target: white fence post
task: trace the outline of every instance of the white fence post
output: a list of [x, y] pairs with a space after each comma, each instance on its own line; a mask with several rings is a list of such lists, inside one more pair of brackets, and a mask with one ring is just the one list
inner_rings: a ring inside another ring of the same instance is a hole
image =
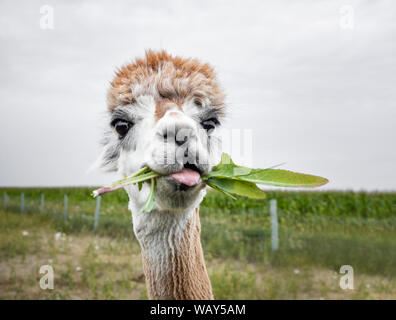
[[24, 213], [25, 201], [25, 195], [22, 191], [21, 196], [20, 209], [20, 213]]
[[100, 213], [101, 197], [102, 196], [98, 196], [96, 201], [96, 205], [94, 221], [94, 232], [96, 232], [98, 225]]
[[3, 194], [3, 203], [4, 209], [7, 209], [7, 194], [5, 191]]
[[277, 203], [276, 199], [271, 199], [273, 200], [270, 200], [271, 223], [271, 231], [272, 249], [273, 251], [277, 251], [279, 246], [278, 245], [278, 227], [277, 208]]
[[68, 197], [65, 193], [64, 198], [64, 220], [67, 221], [68, 217]]
[[44, 202], [45, 200], [43, 192], [40, 197], [40, 212], [43, 212], [44, 210], [44, 204], [45, 204]]

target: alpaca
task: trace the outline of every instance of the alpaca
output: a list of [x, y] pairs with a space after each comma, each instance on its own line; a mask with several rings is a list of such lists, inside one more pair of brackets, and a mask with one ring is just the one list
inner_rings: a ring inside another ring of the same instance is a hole
[[214, 299], [204, 259], [200, 238], [200, 230], [199, 205], [206, 193], [205, 186], [200, 177], [210, 171], [212, 166], [220, 160], [220, 125], [224, 118], [224, 95], [212, 67], [195, 59], [186, 59], [170, 55], [164, 51], [159, 52], [147, 51], [144, 58], [122, 67], [118, 70], [108, 92], [109, 125], [103, 143], [104, 149], [97, 163], [105, 170], [117, 171], [123, 175], [129, 175], [146, 165], [163, 176], [156, 180], [155, 206], [150, 213], [138, 213], [148, 196], [151, 185], [146, 182], [143, 186], [133, 185], [125, 188], [129, 197], [129, 208], [132, 213], [133, 230], [141, 248], [144, 271], [149, 299]]

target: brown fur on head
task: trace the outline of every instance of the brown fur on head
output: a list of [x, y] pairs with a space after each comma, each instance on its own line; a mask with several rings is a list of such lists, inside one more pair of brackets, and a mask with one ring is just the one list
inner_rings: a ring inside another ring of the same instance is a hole
[[198, 105], [210, 105], [218, 109], [219, 114], [223, 114], [224, 102], [224, 94], [217, 81], [215, 73], [213, 69], [209, 64], [201, 63], [196, 59], [184, 58], [173, 56], [163, 51], [156, 52], [147, 50], [144, 59], [137, 59], [132, 63], [121, 67], [116, 73], [116, 77], [111, 83], [111, 87], [108, 93], [108, 108], [112, 111], [118, 106], [130, 104], [135, 101], [136, 95], [145, 94], [155, 94], [155, 98], [157, 105], [157, 112], [159, 115], [165, 112], [160, 107], [164, 105], [162, 101], [167, 100], [171, 101], [180, 106], [188, 99], [193, 98]]

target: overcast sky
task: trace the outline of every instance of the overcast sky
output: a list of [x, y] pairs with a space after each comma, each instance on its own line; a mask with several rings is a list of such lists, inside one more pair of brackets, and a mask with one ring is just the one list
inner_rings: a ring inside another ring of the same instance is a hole
[[[326, 176], [330, 181], [328, 189], [395, 190], [396, 180], [396, 3], [392, 1], [260, 1], [201, 1], [2, 1], [0, 8], [0, 186], [50, 186], [103, 184], [114, 180], [115, 174], [85, 173], [100, 152], [99, 141], [102, 133], [106, 91], [116, 67], [144, 54], [145, 49], [165, 49], [174, 54], [198, 58], [215, 66], [228, 98], [229, 116], [225, 127], [253, 130], [253, 167], [266, 167], [286, 161], [283, 168]], [[40, 8], [45, 4], [54, 8], [54, 30], [40, 29]]]

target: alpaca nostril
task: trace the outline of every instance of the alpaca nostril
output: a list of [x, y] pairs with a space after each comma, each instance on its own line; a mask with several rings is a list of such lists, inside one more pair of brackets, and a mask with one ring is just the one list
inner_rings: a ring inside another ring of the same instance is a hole
[[176, 137], [175, 142], [178, 146], [180, 146], [184, 144], [186, 141], [187, 143], [188, 137], [184, 136], [186, 137], [182, 137], [184, 138], [182, 139]]

